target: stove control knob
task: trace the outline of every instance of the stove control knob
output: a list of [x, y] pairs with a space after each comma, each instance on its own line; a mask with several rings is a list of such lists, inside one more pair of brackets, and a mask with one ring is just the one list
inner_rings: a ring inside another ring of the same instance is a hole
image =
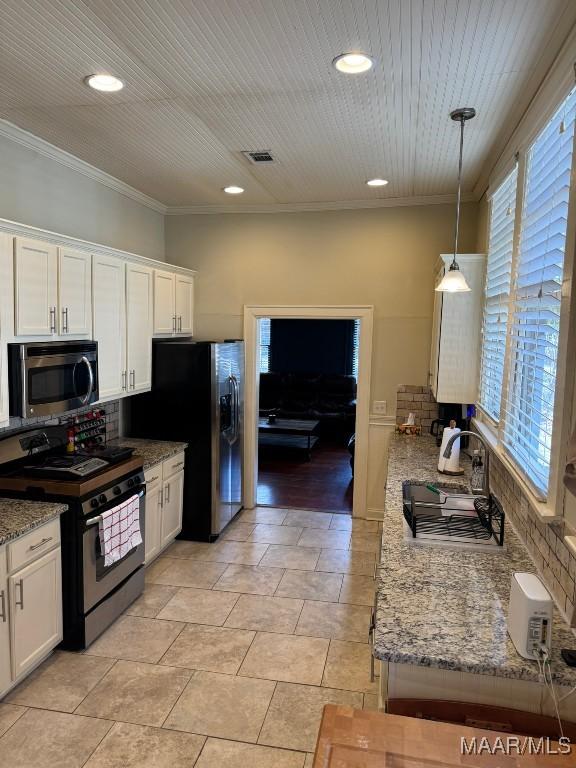
[[94, 498], [92, 500], [91, 498], [90, 505], [94, 508], [95, 508], [99, 506], [99, 502], [98, 499]]
[[136, 476], [135, 479], [135, 483], [141, 483], [143, 481], [141, 477], [140, 476]]
[[129, 478], [127, 482], [127, 486], [130, 488], [134, 486], [135, 482], [136, 481], [132, 478]]
[[105, 494], [101, 494], [99, 497], [99, 501], [102, 505], [103, 504], [107, 502], [107, 498]]
[[114, 495], [118, 495], [121, 493], [121, 489], [119, 486], [115, 486], [113, 489], [113, 491]]

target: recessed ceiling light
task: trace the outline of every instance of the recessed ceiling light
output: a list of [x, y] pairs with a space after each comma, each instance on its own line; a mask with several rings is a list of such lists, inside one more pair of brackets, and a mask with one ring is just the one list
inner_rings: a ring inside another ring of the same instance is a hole
[[367, 185], [373, 187], [380, 187], [385, 186], [388, 184], [388, 180], [387, 180], [380, 178], [373, 178], [375, 179], [371, 179], [366, 182]]
[[234, 195], [238, 194], [242, 194], [244, 191], [243, 187], [232, 185], [230, 186], [226, 186], [223, 191], [228, 194], [232, 194]]
[[121, 90], [124, 86], [123, 81], [116, 77], [111, 75], [101, 74], [96, 74], [85, 77], [86, 84], [93, 89], [104, 92], [113, 92]]
[[365, 72], [372, 68], [374, 61], [371, 56], [363, 53], [354, 53], [350, 52], [341, 54], [333, 59], [333, 64], [335, 68], [341, 72], [348, 74], [355, 74]]

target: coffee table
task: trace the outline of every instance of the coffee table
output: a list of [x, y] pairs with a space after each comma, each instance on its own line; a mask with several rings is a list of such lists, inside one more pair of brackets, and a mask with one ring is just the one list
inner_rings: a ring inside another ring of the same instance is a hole
[[[278, 435], [289, 436], [295, 438], [293, 441], [280, 443], [269, 439], [259, 440], [262, 444], [268, 444], [283, 445], [287, 447], [302, 447], [307, 452], [307, 460], [310, 461], [312, 448], [319, 438], [313, 433], [319, 424], [318, 420], [277, 419], [274, 423], [270, 424], [267, 418], [259, 418], [259, 436], [266, 438], [267, 436]], [[301, 441], [297, 438], [303, 438]]]

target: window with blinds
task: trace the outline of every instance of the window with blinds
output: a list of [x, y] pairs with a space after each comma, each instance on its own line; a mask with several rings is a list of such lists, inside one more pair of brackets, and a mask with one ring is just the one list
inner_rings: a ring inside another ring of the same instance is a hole
[[352, 366], [352, 375], [358, 380], [359, 352], [360, 323], [360, 320], [356, 319], [354, 320], [353, 335]]
[[500, 420], [501, 401], [503, 381], [512, 267], [517, 179], [517, 166], [491, 197], [488, 256], [487, 261], [482, 330], [482, 346], [479, 393], [479, 405], [495, 422]]
[[548, 489], [560, 319], [561, 290], [567, 225], [576, 107], [576, 88], [568, 96], [528, 150], [526, 161], [526, 173], [520, 224], [520, 238], [515, 263], [509, 323], [509, 368], [504, 408], [503, 442], [508, 451], [541, 494], [546, 495]]
[[259, 320], [260, 332], [260, 373], [265, 373], [269, 372], [270, 354], [271, 318], [262, 318]]

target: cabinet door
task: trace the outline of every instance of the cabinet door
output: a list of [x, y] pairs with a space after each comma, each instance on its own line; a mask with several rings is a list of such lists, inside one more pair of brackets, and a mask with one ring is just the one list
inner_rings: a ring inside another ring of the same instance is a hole
[[56, 548], [39, 559], [9, 577], [11, 629], [12, 673], [15, 680], [22, 676], [61, 641], [62, 633], [61, 548]]
[[137, 264], [126, 264], [126, 322], [128, 386], [128, 393], [151, 390], [152, 364], [153, 293], [153, 273], [151, 269]]
[[175, 279], [175, 310], [177, 326], [177, 331], [182, 333], [193, 334], [194, 287], [194, 279], [185, 276], [176, 274]]
[[92, 268], [93, 272], [93, 326], [94, 338], [98, 343], [98, 358], [99, 392], [100, 400], [109, 399], [124, 394], [127, 386], [125, 324], [125, 266], [123, 261], [107, 256], [94, 255]]
[[182, 525], [183, 497], [184, 474], [183, 469], [166, 480], [163, 486], [163, 501], [162, 516], [161, 537], [162, 549], [181, 531]]
[[175, 282], [173, 273], [160, 270], [154, 270], [154, 334], [172, 334], [175, 330]]
[[9, 620], [8, 622], [9, 611], [8, 607], [9, 603], [7, 578], [6, 573], [6, 548], [0, 548], [0, 698], [3, 693], [11, 685], [10, 643]]
[[91, 255], [72, 249], [60, 248], [58, 252], [59, 325], [60, 335], [91, 336]]
[[15, 331], [16, 336], [50, 336], [56, 333], [57, 292], [57, 247], [40, 241], [15, 237], [14, 246]]
[[[442, 317], [443, 293], [435, 291], [434, 296], [432, 331], [430, 359], [429, 384], [434, 395], [436, 397], [438, 382], [438, 369], [439, 351]], [[441, 267], [437, 273], [435, 279], [435, 286], [440, 282], [445, 272], [445, 268]]]
[[161, 529], [162, 507], [162, 484], [159, 480], [157, 483], [147, 486], [145, 514], [145, 564], [147, 565], [159, 554], [161, 547]]

